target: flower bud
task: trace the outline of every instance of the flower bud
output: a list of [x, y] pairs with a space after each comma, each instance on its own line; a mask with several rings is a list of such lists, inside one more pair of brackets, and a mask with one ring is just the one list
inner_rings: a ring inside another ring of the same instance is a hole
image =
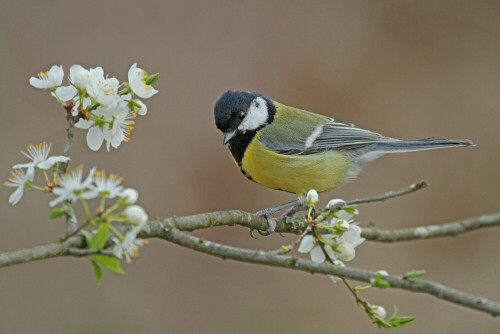
[[89, 77], [90, 72], [81, 66], [76, 64], [70, 68], [70, 79], [74, 86], [75, 86], [80, 89], [82, 89], [86, 88]]
[[148, 220], [148, 216], [142, 207], [141, 207], [137, 205], [131, 205], [124, 210], [124, 213], [128, 222], [135, 224], [140, 224], [144, 223]]
[[387, 271], [383, 270], [379, 270], [377, 271], [376, 272], [376, 273], [381, 275], [382, 276], [387, 276], [389, 275]]
[[353, 246], [351, 244], [347, 243], [342, 243], [338, 246], [337, 250], [341, 253], [336, 255], [340, 260], [345, 261], [350, 261], [354, 259], [355, 255], [355, 250]]
[[329, 201], [326, 207], [329, 209], [335, 206], [341, 206], [345, 205], [345, 201], [341, 199], [333, 199]]
[[319, 197], [317, 191], [313, 189], [312, 189], [307, 193], [306, 200], [308, 206], [313, 208], [317, 205], [319, 201]]
[[126, 204], [133, 204], [137, 202], [138, 198], [138, 193], [135, 189], [131, 188], [126, 188], [128, 189], [123, 190], [121, 194], [120, 195], [121, 198], [123, 198]]
[[138, 100], [135, 101], [138, 106], [137, 113], [142, 116], [146, 115], [147, 111], [147, 107], [142, 101]]
[[376, 305], [371, 305], [371, 310], [377, 318], [384, 319], [386, 316], [386, 311], [384, 307]]

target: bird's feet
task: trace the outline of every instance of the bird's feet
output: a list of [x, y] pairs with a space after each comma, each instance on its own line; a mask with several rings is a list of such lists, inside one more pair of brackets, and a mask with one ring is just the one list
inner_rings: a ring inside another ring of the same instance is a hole
[[[287, 208], [289, 208], [281, 217], [288, 216], [292, 216], [295, 212], [307, 209], [307, 207], [304, 208], [303, 202], [300, 197], [297, 200], [273, 207], [258, 211], [253, 215], [260, 216], [266, 218], [268, 225], [268, 229], [264, 232], [257, 230], [258, 233], [263, 236], [268, 236], [275, 231], [276, 223], [272, 215], [277, 212]], [[253, 234], [253, 229], [250, 228], [249, 231], [251, 237], [255, 239], [257, 238]]]

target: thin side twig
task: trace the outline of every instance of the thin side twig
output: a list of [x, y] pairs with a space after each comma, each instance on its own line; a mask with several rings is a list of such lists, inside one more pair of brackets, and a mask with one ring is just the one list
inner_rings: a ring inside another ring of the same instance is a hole
[[346, 202], [347, 205], [362, 204], [377, 202], [383, 201], [397, 197], [404, 196], [404, 195], [413, 193], [421, 189], [428, 187], [428, 183], [424, 181], [421, 181], [411, 185], [405, 189], [397, 191], [392, 191], [388, 192], [383, 195], [374, 197], [358, 199]]
[[490, 227], [500, 226], [500, 211], [499, 213], [489, 214], [448, 223], [443, 224], [422, 226], [407, 229], [389, 230], [384, 230], [372, 228], [363, 228], [361, 236], [368, 240], [387, 243], [405, 241], [425, 239], [449, 236], [454, 236], [478, 229]]

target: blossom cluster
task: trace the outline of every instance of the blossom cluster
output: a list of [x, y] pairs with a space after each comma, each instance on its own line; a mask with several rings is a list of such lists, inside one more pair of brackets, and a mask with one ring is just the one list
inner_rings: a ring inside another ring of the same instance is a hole
[[[331, 219], [327, 219], [318, 224], [318, 228], [326, 231], [329, 233], [322, 234], [320, 239], [310, 235], [305, 236], [301, 241], [298, 251], [302, 253], [309, 253], [313, 262], [324, 262], [329, 257], [335, 265], [343, 266], [343, 261], [350, 261], [354, 259], [355, 255], [355, 248], [365, 241], [361, 236], [361, 229], [357, 224], [353, 222], [353, 217], [359, 212], [353, 208], [345, 208], [330, 214]], [[312, 190], [307, 194], [306, 201], [310, 207], [314, 206], [320, 201], [316, 191]], [[334, 199], [329, 202], [327, 206], [328, 209], [332, 208], [339, 203], [344, 201], [338, 199]]]
[[13, 166], [13, 170], [10, 171], [11, 175], [8, 180], [4, 184], [4, 186], [16, 188], [16, 189], [10, 196], [8, 202], [13, 205], [17, 204], [21, 199], [26, 189], [31, 187], [38, 188], [32, 184], [35, 174], [35, 169], [40, 169], [44, 174], [48, 181], [47, 171], [58, 165], [60, 163], [67, 163], [70, 159], [69, 157], [61, 156], [48, 157], [51, 149], [51, 144], [44, 142], [37, 145], [30, 144], [27, 148], [27, 152], [21, 151], [21, 153], [31, 160], [30, 162], [17, 164]]
[[[106, 232], [112, 222], [125, 222], [133, 225], [133, 228], [123, 236], [118, 230], [113, 230], [116, 236], [111, 239], [115, 244], [113, 250], [113, 254], [120, 260], [124, 255], [129, 263], [131, 258], [138, 255], [138, 248], [146, 242], [137, 238], [137, 234], [144, 229], [148, 220], [148, 215], [142, 207], [134, 204], [138, 201], [138, 194], [136, 190], [132, 188], [124, 188], [121, 184], [122, 178], [115, 174], [106, 175], [105, 171], [96, 171], [95, 167], [91, 169], [87, 177], [83, 179], [82, 167], [78, 167], [67, 174], [61, 176], [52, 191], [57, 197], [50, 202], [51, 207], [65, 202], [74, 203], [79, 200], [82, 202], [87, 214], [87, 220], [90, 225], [101, 224], [106, 224]], [[98, 213], [96, 217], [91, 217], [86, 201], [96, 198], [101, 198], [100, 206], [97, 210]], [[104, 205], [104, 200], [119, 198], [116, 203], [107, 208]], [[116, 214], [114, 211], [121, 207], [125, 207], [124, 211]]]
[[117, 78], [106, 76], [102, 67], [86, 69], [78, 64], [70, 67], [69, 85], [62, 86], [64, 75], [62, 66], [52, 66], [48, 72], [40, 72], [37, 77], [30, 77], [30, 84], [37, 88], [50, 90], [52, 95], [64, 106], [71, 109], [72, 116], [77, 117], [78, 121], [74, 126], [81, 129], [88, 130], [86, 138], [89, 148], [95, 151], [99, 150], [105, 141], [108, 152], [110, 147], [117, 148], [123, 142], [128, 142], [130, 134], [134, 127], [137, 114], [144, 116], [147, 112], [147, 107], [139, 98], [133, 98], [134, 94], [143, 99], [149, 98], [159, 92], [151, 86], [159, 77], [158, 73], [149, 75], [135, 63], [128, 70], [128, 82], [120, 84]]
[[[143, 208], [135, 204], [139, 198], [136, 190], [132, 188], [124, 188], [121, 184], [122, 178], [114, 174], [106, 175], [105, 171], [96, 171], [95, 167], [90, 170], [88, 176], [84, 178], [82, 168], [78, 167], [65, 175], [57, 176], [56, 171], [61, 163], [67, 163], [70, 159], [64, 156], [49, 156], [51, 144], [44, 142], [37, 145], [29, 145], [26, 152], [20, 152], [31, 161], [14, 165], [9, 179], [3, 184], [8, 187], [16, 188], [9, 198], [9, 203], [15, 206], [21, 199], [26, 189], [32, 188], [47, 193], [53, 193], [56, 197], [48, 203], [53, 207], [61, 204], [61, 209], [55, 209], [51, 214], [52, 219], [66, 214], [66, 205], [81, 201], [87, 214], [87, 225], [93, 226], [97, 224], [107, 224], [107, 226], [113, 222], [125, 222], [135, 226], [123, 236], [117, 230], [112, 240], [115, 244], [113, 254], [120, 260], [124, 255], [129, 263], [131, 256], [137, 255], [138, 248], [145, 242], [136, 238], [138, 233], [145, 227], [148, 217]], [[86, 200], [101, 199], [96, 218], [91, 216]], [[34, 184], [35, 170], [42, 170], [46, 183], [43, 187]], [[105, 200], [119, 199], [114, 205], [105, 208]], [[114, 212], [121, 207], [125, 208], [121, 213]], [[51, 178], [46, 171], [54, 172]]]

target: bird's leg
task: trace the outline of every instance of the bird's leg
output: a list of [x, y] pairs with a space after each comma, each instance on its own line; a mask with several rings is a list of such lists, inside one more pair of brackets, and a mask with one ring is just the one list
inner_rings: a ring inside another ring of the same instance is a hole
[[289, 202], [273, 207], [258, 211], [253, 215], [262, 216], [269, 216], [273, 214], [286, 208], [292, 207], [297, 205], [301, 203], [299, 199]]
[[[273, 207], [258, 211], [254, 215], [258, 216], [262, 216], [266, 218], [268, 224], [268, 228], [266, 232], [262, 232], [259, 230], [256, 231], [263, 236], [267, 236], [273, 233], [275, 229], [275, 221], [271, 216], [275, 213], [284, 209], [291, 208], [282, 216], [288, 215], [292, 215], [296, 212], [302, 210], [304, 207], [304, 201], [300, 196], [298, 199], [293, 201], [289, 202]], [[257, 238], [253, 235], [253, 231], [251, 228], [249, 231], [251, 238]]]

